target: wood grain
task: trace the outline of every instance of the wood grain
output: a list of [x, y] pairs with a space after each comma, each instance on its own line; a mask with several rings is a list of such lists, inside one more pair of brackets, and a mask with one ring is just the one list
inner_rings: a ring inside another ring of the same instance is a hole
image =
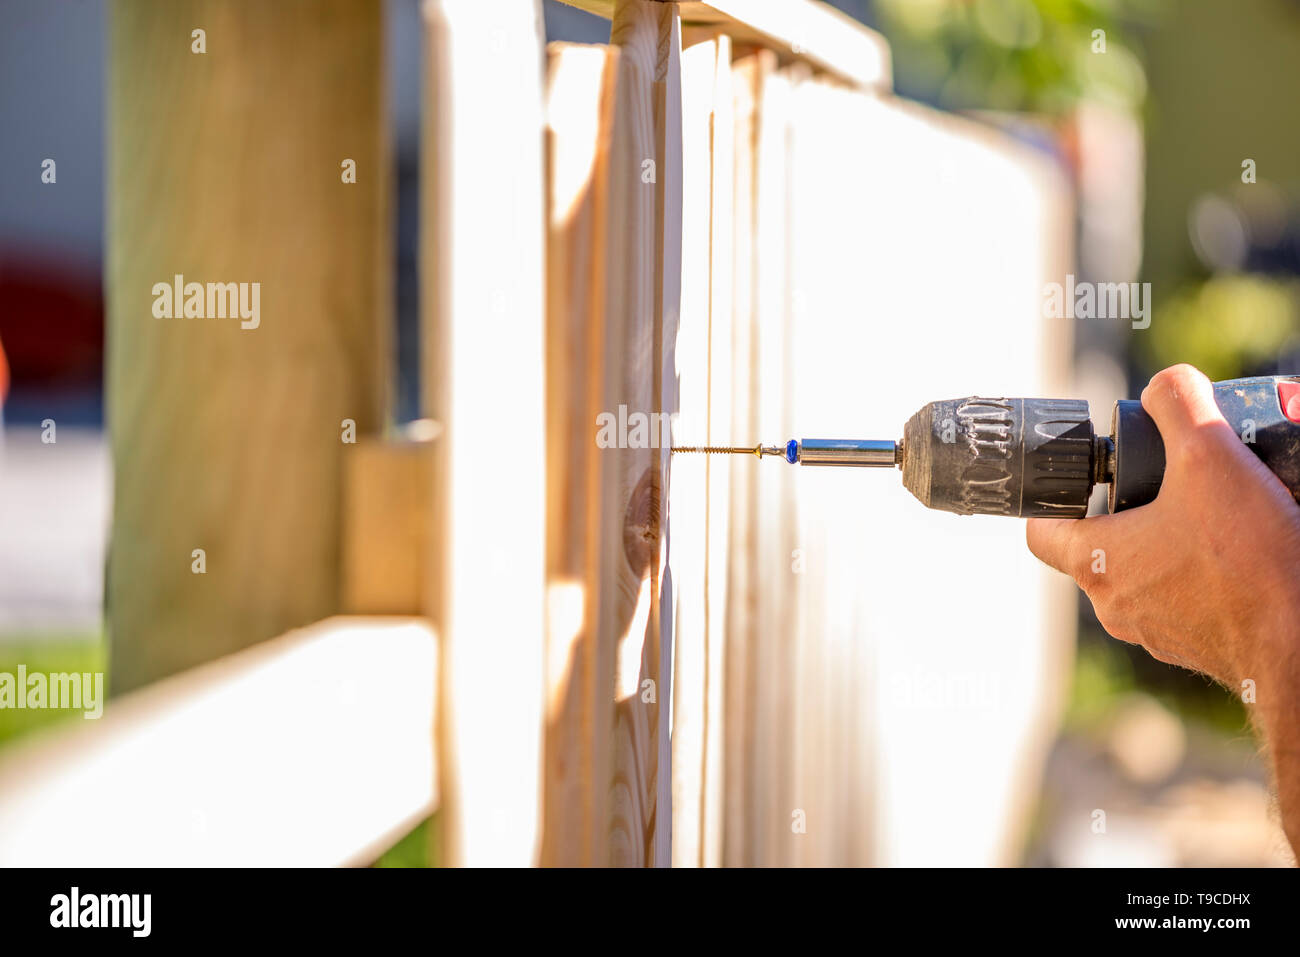
[[[620, 49], [618, 91], [610, 165], [610, 224], [606, 294], [605, 412], [625, 408], [655, 415], [675, 411], [676, 375], [664, 373], [676, 331], [680, 261], [680, 146], [679, 27], [674, 6], [638, 0], [624, 0], [614, 11], [610, 42]], [[599, 634], [618, 636], [614, 778], [611, 790], [610, 863], [636, 866], [669, 864], [670, 791], [668, 723], [671, 688], [671, 616], [661, 617], [661, 588], [671, 609], [671, 587], [663, 574], [665, 556], [663, 518], [668, 451], [666, 438], [659, 448], [605, 449], [602, 464], [601, 566], [614, 577], [597, 592]]]
[[[342, 420], [354, 419], [358, 436], [373, 434], [382, 426], [386, 400], [390, 311], [389, 199], [382, 70], [382, 5], [378, 0], [216, 5], [192, 0], [163, 4], [126, 0], [110, 8], [106, 254], [107, 356], [106, 407], [114, 464], [113, 528], [107, 563], [106, 603], [114, 692], [126, 690], [330, 615], [340, 608]], [[152, 286], [178, 274], [188, 282], [260, 282], [260, 326], [243, 330], [238, 319], [154, 318]], [[190, 32], [205, 28], [207, 53], [191, 53]], [[341, 182], [342, 160], [356, 160], [357, 183]], [[192, 572], [194, 549], [204, 549], [206, 573]]]
[[618, 49], [606, 46], [553, 43], [548, 46], [547, 112], [548, 176], [547, 335], [547, 691], [542, 864], [558, 866], [596, 866], [608, 862], [609, 801], [613, 759], [615, 636], [598, 631], [598, 597], [605, 576], [599, 562], [601, 451], [595, 444], [595, 423], [604, 401], [599, 367], [605, 361], [606, 329], [604, 308], [610, 162], [618, 70]]

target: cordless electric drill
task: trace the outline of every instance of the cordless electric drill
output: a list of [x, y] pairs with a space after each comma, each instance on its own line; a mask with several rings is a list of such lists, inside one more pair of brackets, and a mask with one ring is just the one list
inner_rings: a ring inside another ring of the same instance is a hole
[[[904, 486], [925, 506], [956, 513], [1032, 517], [1083, 518], [1094, 486], [1108, 483], [1109, 510], [1115, 512], [1145, 504], [1157, 497], [1165, 469], [1165, 450], [1158, 428], [1137, 400], [1119, 400], [1112, 411], [1109, 436], [1095, 432], [1086, 400], [972, 397], [933, 402], [923, 407], [905, 424], [901, 440], [792, 439], [783, 446], [729, 447], [681, 447], [673, 451], [742, 453], [785, 458], [788, 463], [811, 466], [900, 467]], [[1214, 383], [1215, 400], [1230, 425], [1300, 502], [1300, 376], [1262, 376]]]

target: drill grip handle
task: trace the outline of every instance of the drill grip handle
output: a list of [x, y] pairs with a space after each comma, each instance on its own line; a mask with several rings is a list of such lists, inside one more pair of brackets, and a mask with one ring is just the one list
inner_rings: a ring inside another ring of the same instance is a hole
[[[1289, 489], [1294, 499], [1300, 504], [1300, 422], [1288, 418], [1279, 388], [1290, 393], [1300, 382], [1300, 376], [1264, 376], [1221, 381], [1214, 384], [1215, 400], [1228, 423], [1247, 445]], [[1108, 495], [1110, 512], [1116, 512], [1150, 503], [1159, 492], [1165, 469], [1165, 445], [1155, 424], [1136, 399], [1117, 401], [1112, 417], [1111, 432], [1115, 448], [1114, 471]]]

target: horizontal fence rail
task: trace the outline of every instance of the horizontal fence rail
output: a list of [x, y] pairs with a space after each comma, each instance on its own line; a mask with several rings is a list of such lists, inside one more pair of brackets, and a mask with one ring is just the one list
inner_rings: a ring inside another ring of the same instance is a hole
[[425, 620], [335, 617], [265, 642], [110, 701], [99, 720], [71, 719], [0, 754], [0, 866], [337, 866], [369, 863], [434, 810], [437, 799], [433, 733], [437, 641]]

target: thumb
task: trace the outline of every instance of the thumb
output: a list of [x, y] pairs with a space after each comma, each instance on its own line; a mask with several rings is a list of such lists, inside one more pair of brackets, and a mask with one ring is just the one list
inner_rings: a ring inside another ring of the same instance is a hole
[[1155, 375], [1142, 393], [1141, 400], [1144, 409], [1155, 422], [1168, 451], [1181, 445], [1199, 428], [1227, 423], [1214, 398], [1212, 383], [1204, 374], [1191, 365], [1180, 364], [1165, 369]]

